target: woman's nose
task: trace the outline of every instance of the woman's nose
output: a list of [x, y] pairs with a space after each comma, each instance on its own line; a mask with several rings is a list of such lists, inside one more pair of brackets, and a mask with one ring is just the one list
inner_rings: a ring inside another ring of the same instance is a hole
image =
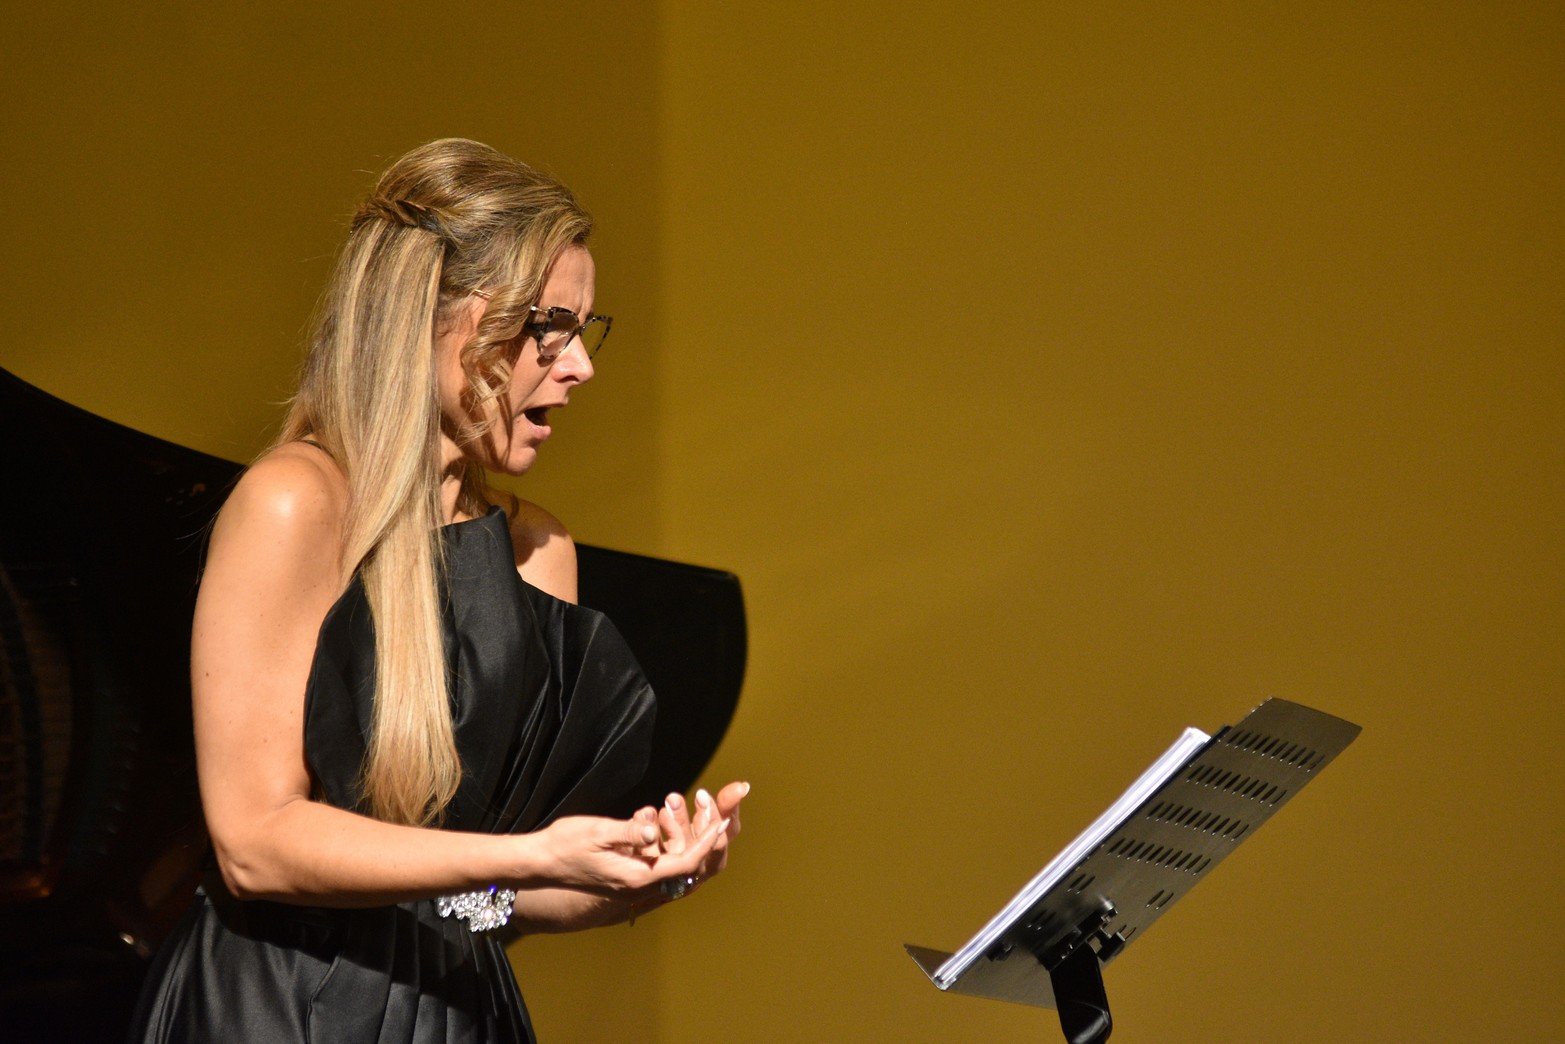
[[580, 337], [573, 337], [567, 347], [554, 362], [551, 368], [551, 374], [557, 379], [567, 379], [582, 383], [591, 379], [595, 372], [593, 365], [585, 350]]

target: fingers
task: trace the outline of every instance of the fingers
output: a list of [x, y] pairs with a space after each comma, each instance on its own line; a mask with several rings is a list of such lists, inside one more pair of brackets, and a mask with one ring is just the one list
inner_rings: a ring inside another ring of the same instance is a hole
[[703, 787], [696, 792], [693, 809], [678, 793], [670, 793], [661, 807], [642, 807], [624, 825], [614, 846], [627, 849], [640, 859], [640, 866], [623, 864], [611, 875], [620, 879], [617, 887], [641, 894], [650, 889], [663, 894], [662, 883], [678, 877], [693, 877], [692, 888], [727, 867], [729, 845], [740, 829], [739, 806], [751, 790], [749, 783], [735, 780], [722, 788], [715, 798]]
[[750, 783], [737, 781], [729, 784], [722, 789], [717, 796], [716, 802], [717, 814], [732, 821], [719, 848], [726, 848], [728, 840], [737, 837], [741, 829], [739, 813], [740, 803], [750, 793]]
[[702, 833], [710, 824], [716, 811], [714, 803], [710, 795], [703, 787], [696, 791], [696, 803], [697, 811], [693, 823], [693, 829], [696, 834]]
[[730, 816], [750, 790], [750, 783], [736, 781], [728, 784], [719, 791], [716, 797], [717, 808], [723, 816]]
[[693, 841], [697, 831], [692, 825], [688, 813], [688, 809], [681, 795], [677, 793], [670, 793], [658, 815], [659, 821], [668, 836], [666, 844], [668, 851], [677, 854], [683, 853]]
[[699, 870], [713, 846], [723, 834], [728, 825], [728, 820], [713, 821], [695, 840], [684, 852], [677, 855], [670, 853], [660, 860], [656, 869], [660, 879], [680, 875], [693, 875]]
[[[636, 832], [634, 847], [645, 861], [641, 866], [625, 866], [618, 873], [623, 886], [636, 890], [654, 886], [666, 878], [697, 873], [714, 844], [722, 837], [728, 821], [724, 820], [711, 823], [706, 830], [692, 839], [680, 853], [663, 849], [657, 842], [644, 846], [640, 839], [647, 835]], [[648, 823], [647, 828], [656, 833], [657, 814], [650, 806], [637, 812], [630, 822], [634, 824]]]
[[663, 846], [666, 851], [675, 854], [681, 853], [688, 845], [688, 840], [679, 824], [666, 805], [658, 810], [657, 819], [663, 834]]
[[711, 875], [703, 872], [706, 864], [712, 857], [712, 848], [724, 835], [727, 825], [727, 820], [713, 822], [684, 855], [688, 865], [679, 868], [674, 876], [686, 878], [687, 886], [682, 894], [688, 894], [700, 885], [705, 877]]
[[626, 844], [634, 851], [647, 858], [656, 858], [659, 852], [656, 812], [650, 805], [638, 810], [626, 823]]
[[717, 812], [730, 822], [723, 836], [719, 838], [704, 863], [702, 873], [705, 877], [714, 876], [726, 869], [732, 840], [737, 837], [741, 829], [740, 804], [750, 791], [750, 783], [737, 781], [727, 785], [719, 791], [715, 804]]

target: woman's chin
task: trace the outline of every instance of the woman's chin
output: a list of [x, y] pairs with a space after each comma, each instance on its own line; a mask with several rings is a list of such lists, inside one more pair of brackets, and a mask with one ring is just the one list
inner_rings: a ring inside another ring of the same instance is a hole
[[537, 461], [540, 446], [539, 441], [513, 434], [508, 445], [497, 444], [499, 440], [490, 440], [482, 448], [482, 452], [468, 453], [471, 459], [489, 471], [515, 476], [521, 476], [531, 469]]
[[499, 469], [504, 473], [513, 476], [518, 477], [528, 472], [536, 462], [538, 454], [537, 448], [529, 446], [516, 448], [506, 459]]

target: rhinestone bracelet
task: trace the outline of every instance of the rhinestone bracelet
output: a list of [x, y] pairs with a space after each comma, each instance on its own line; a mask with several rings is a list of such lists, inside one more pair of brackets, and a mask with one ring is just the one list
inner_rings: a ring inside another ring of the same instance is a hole
[[454, 916], [468, 922], [469, 931], [476, 933], [504, 926], [513, 912], [516, 895], [516, 891], [492, 885], [486, 889], [454, 895], [439, 897], [436, 901], [438, 914], [443, 918]]

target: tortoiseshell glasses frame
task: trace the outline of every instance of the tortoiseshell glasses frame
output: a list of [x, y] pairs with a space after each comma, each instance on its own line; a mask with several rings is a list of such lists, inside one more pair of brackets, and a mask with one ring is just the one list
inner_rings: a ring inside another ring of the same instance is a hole
[[[540, 362], [553, 363], [568, 347], [571, 341], [579, 337], [584, 351], [589, 360], [595, 356], [609, 333], [612, 322], [612, 316], [592, 314], [584, 321], [572, 310], [561, 306], [544, 307], [529, 306], [530, 319], [523, 328], [537, 339]], [[476, 289], [470, 292], [486, 300], [493, 299], [490, 292]]]

